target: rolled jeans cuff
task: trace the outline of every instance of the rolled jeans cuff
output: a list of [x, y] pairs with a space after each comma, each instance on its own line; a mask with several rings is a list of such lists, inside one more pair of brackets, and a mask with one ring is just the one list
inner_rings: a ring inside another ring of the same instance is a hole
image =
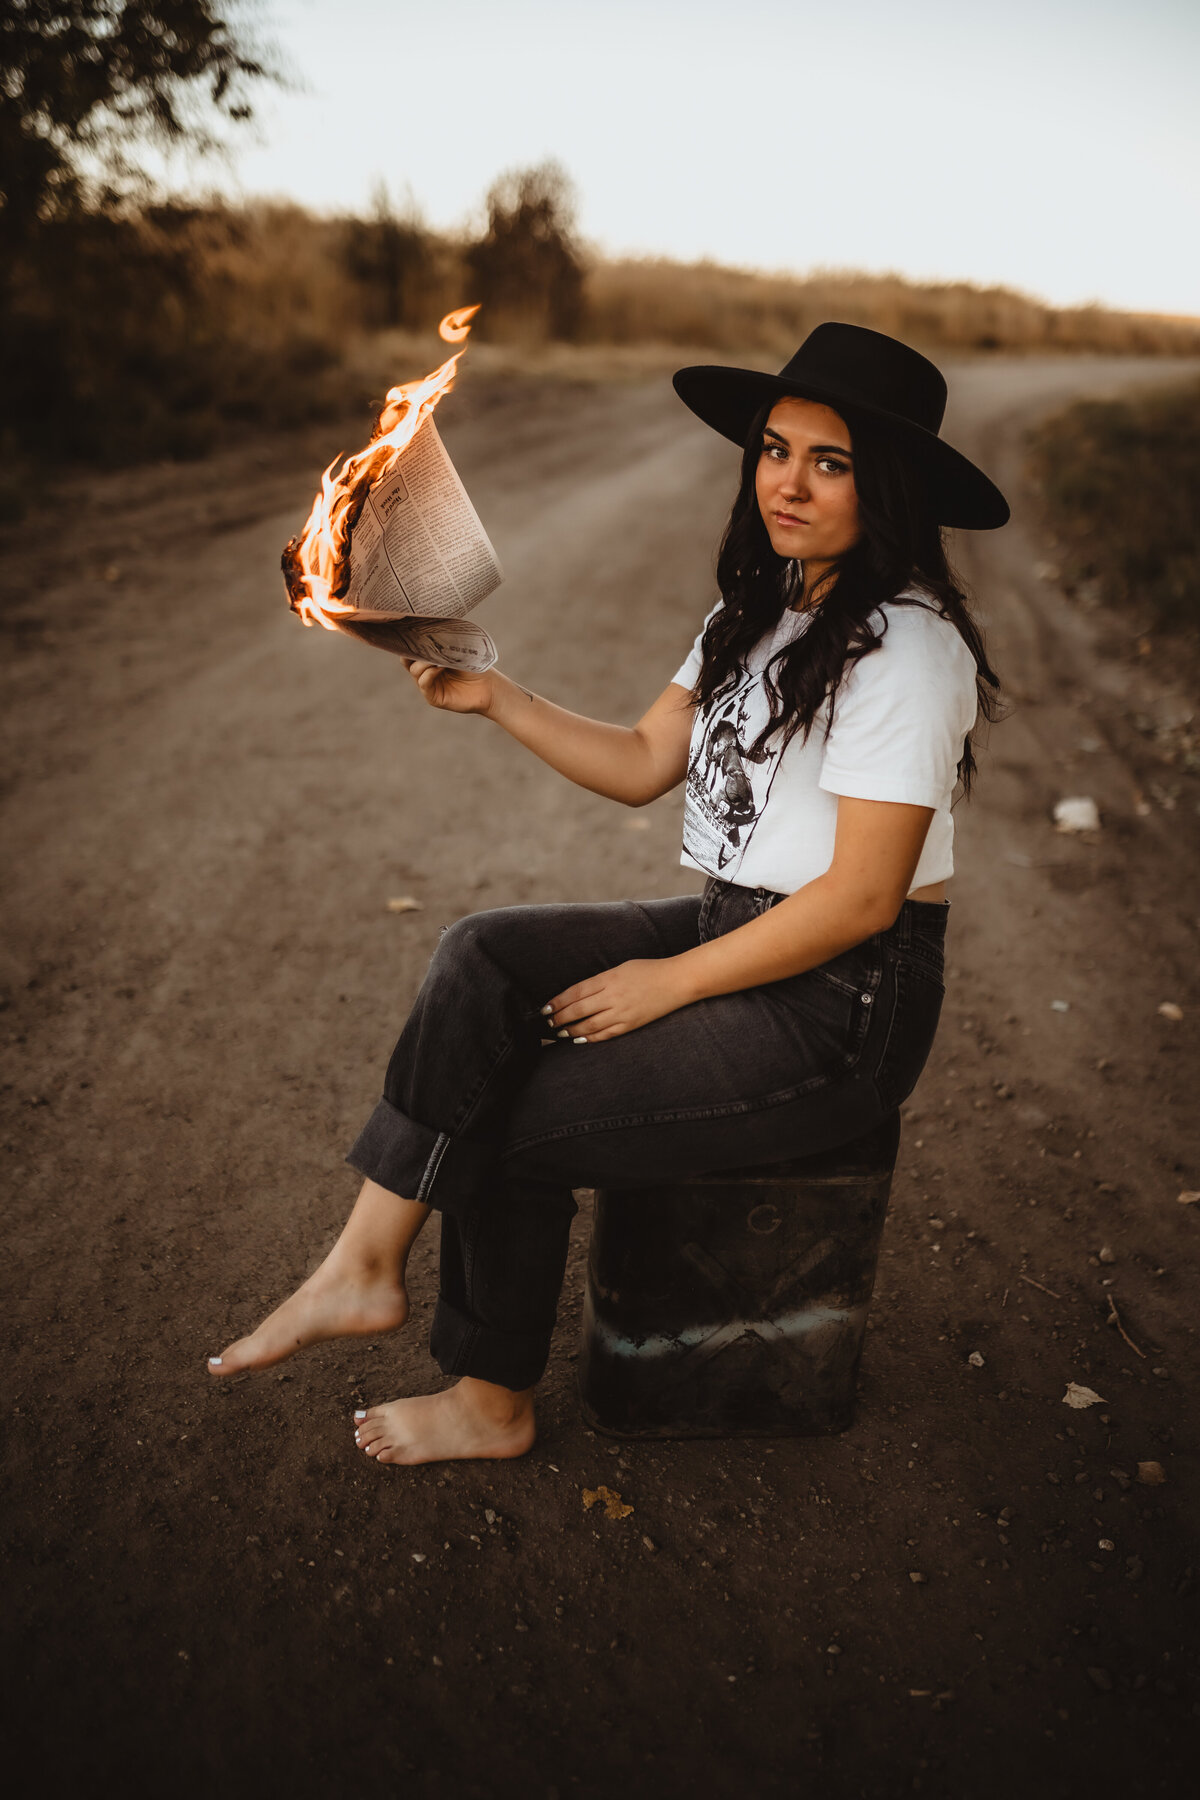
[[452, 1213], [466, 1213], [478, 1209], [482, 1193], [495, 1181], [500, 1147], [437, 1131], [410, 1118], [382, 1097], [346, 1156], [346, 1161], [361, 1173], [394, 1194]]
[[479, 1323], [442, 1297], [438, 1297], [430, 1333], [430, 1351], [441, 1370], [447, 1375], [485, 1380], [518, 1392], [535, 1386], [545, 1371], [549, 1356], [553, 1326], [540, 1331], [510, 1333]]

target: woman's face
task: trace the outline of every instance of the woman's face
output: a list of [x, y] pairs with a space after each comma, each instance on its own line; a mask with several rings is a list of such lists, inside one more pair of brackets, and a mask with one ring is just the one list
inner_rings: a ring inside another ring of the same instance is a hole
[[851, 435], [845, 423], [833, 409], [812, 401], [789, 397], [776, 402], [766, 423], [756, 475], [757, 502], [773, 549], [780, 556], [819, 564], [833, 561], [847, 552], [862, 535], [854, 477]]

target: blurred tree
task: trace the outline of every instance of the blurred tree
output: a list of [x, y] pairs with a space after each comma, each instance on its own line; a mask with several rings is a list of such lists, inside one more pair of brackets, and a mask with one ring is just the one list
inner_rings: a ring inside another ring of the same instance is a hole
[[253, 81], [273, 73], [245, 44], [222, 14], [236, 8], [239, 0], [0, 0], [0, 259], [23, 247], [39, 222], [77, 201], [101, 172], [115, 180], [130, 174], [121, 152], [138, 141], [207, 149], [215, 142], [205, 118], [213, 113], [227, 121], [242, 121], [251, 116], [246, 94]]
[[345, 266], [352, 277], [366, 291], [368, 324], [385, 327], [425, 324], [419, 312], [430, 278], [433, 244], [410, 193], [403, 214], [396, 212], [385, 182], [380, 181], [374, 192], [372, 214], [368, 219], [351, 219], [346, 225], [344, 245]]
[[489, 336], [536, 335], [569, 340], [577, 336], [582, 313], [583, 271], [575, 234], [575, 197], [573, 185], [561, 165], [552, 160], [533, 167], [508, 171], [494, 183], [487, 197], [488, 227], [484, 236], [468, 248], [465, 259], [477, 285], [475, 295], [486, 307], [480, 322]]
[[[58, 445], [80, 455], [113, 450], [126, 422], [130, 447], [177, 432], [190, 398], [166, 377], [187, 366], [216, 373], [202, 340], [213, 335], [196, 303], [202, 291], [197, 244], [168, 209], [146, 212], [150, 186], [131, 159], [139, 144], [205, 150], [217, 144], [216, 126], [249, 118], [248, 88], [273, 72], [228, 20], [242, 0], [0, 0], [0, 458]], [[157, 406], [165, 423], [150, 430], [138, 419]]]

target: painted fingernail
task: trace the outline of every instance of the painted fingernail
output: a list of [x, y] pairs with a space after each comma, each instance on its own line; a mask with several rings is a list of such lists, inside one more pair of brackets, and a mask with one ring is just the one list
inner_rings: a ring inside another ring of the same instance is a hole
[[356, 1420], [360, 1421], [365, 1419], [366, 1415], [366, 1410], [356, 1410], [353, 1415]]
[[581, 1036], [572, 1038], [572, 1042], [577, 1045], [581, 1045], [586, 1044], [588, 1040], [584, 1037]]
[[219, 1356], [210, 1356], [208, 1359], [209, 1366], [222, 1366], [223, 1359]]
[[542, 1016], [551, 1016], [554, 1010], [552, 1004], [546, 1004], [541, 1009]]
[[561, 1029], [557, 1031], [557, 1036], [562, 1039], [569, 1038], [571, 1035], [569, 1031], [565, 1029]]

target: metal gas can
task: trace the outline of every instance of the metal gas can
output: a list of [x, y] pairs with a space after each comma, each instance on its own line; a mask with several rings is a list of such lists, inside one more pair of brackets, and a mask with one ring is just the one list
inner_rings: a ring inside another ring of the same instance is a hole
[[868, 1135], [818, 1155], [773, 1165], [689, 1177], [676, 1184], [597, 1191], [578, 1367], [583, 1413], [594, 1429], [615, 1435], [650, 1438], [837, 1433], [851, 1424], [868, 1310], [899, 1140], [899, 1116], [893, 1113]]

